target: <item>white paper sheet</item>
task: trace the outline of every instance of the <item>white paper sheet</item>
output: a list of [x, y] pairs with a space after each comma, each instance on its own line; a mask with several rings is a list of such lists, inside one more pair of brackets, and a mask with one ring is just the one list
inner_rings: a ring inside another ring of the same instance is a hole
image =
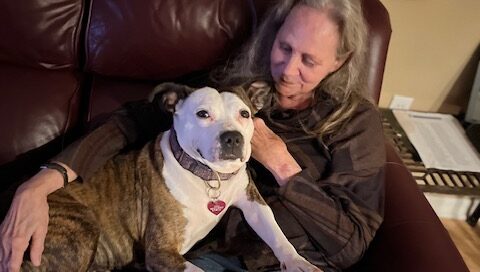
[[413, 111], [393, 110], [393, 114], [407, 135], [408, 139], [416, 149], [426, 168], [434, 168], [448, 170], [463, 171], [480, 172], [480, 156], [468, 139], [460, 123], [452, 115], [446, 114], [417, 112]]

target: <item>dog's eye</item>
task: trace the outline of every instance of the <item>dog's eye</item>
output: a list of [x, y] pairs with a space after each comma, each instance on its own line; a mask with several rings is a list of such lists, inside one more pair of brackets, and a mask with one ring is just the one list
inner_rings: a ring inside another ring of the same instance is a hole
[[200, 118], [208, 118], [210, 117], [209, 113], [205, 110], [201, 110], [197, 112], [196, 115]]
[[250, 113], [246, 110], [242, 110], [241, 109], [240, 114], [243, 118], [250, 118]]

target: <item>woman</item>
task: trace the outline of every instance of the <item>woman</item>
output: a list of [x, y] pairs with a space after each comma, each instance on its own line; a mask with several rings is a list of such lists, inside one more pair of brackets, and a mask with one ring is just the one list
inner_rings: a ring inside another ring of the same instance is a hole
[[[253, 159], [250, 164], [260, 191], [274, 212], [280, 226], [297, 250], [311, 262], [325, 270], [337, 270], [349, 267], [361, 258], [382, 222], [383, 212], [384, 145], [380, 119], [374, 106], [361, 96], [365, 88], [363, 73], [365, 60], [366, 30], [359, 1], [347, 0], [285, 0], [273, 7], [251, 42], [229, 67], [213, 75], [214, 82], [220, 86], [238, 84], [260, 89], [271, 89], [262, 109], [255, 118], [255, 133], [252, 141]], [[63, 185], [62, 176], [54, 169], [44, 169], [19, 188], [6, 219], [2, 224], [2, 247], [0, 255], [3, 270], [8, 266], [15, 272], [19, 266], [31, 236], [32, 240], [30, 252], [32, 263], [39, 264], [48, 221], [48, 207], [45, 196]], [[145, 109], [151, 106], [139, 103], [121, 111], [109, 121], [59, 155], [55, 160], [66, 168], [69, 182], [79, 176], [86, 179], [108, 159], [123, 149], [152, 138], [161, 128], [154, 122], [147, 122], [154, 116]], [[242, 255], [242, 263], [250, 270], [264, 270], [276, 265], [270, 250], [253, 235], [245, 236], [249, 231], [244, 227], [240, 216], [234, 210], [226, 220], [225, 236], [222, 241], [226, 251]], [[42, 212], [27, 214], [31, 207]], [[105, 145], [98, 140], [107, 138], [109, 143]], [[95, 149], [95, 156], [87, 151]]]

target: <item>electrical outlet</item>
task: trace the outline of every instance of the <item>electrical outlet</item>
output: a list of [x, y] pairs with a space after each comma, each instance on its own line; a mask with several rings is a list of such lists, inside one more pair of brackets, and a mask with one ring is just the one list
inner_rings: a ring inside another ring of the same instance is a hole
[[414, 98], [400, 95], [394, 95], [389, 106], [390, 109], [394, 109], [409, 110], [414, 100]]

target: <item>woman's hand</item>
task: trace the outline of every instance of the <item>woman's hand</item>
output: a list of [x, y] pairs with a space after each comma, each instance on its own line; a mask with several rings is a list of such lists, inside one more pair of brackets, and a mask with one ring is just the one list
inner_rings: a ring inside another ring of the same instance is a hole
[[278, 184], [282, 186], [286, 184], [292, 176], [300, 172], [302, 169], [288, 151], [286, 145], [282, 140], [282, 139], [266, 126], [263, 120], [259, 118], [254, 118], [254, 134], [251, 142], [252, 144], [252, 157], [266, 167], [274, 176]]
[[[23, 260], [23, 256], [30, 242], [30, 259], [34, 266], [40, 265], [49, 219], [49, 209], [47, 201], [47, 195], [63, 186], [63, 176], [55, 170], [49, 169], [44, 169], [19, 187], [16, 192], [10, 208], [4, 220], [0, 226], [0, 271], [5, 271], [14, 272], [19, 271]], [[69, 180], [76, 178], [76, 175], [70, 168], [66, 167], [68, 172]]]

